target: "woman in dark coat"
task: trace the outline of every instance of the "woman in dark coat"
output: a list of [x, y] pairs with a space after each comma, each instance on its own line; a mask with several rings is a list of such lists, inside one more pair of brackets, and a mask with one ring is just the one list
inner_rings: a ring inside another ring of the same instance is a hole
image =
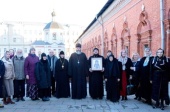
[[122, 97], [122, 100], [127, 100], [127, 95], [126, 88], [128, 84], [130, 79], [132, 79], [132, 70], [129, 68], [133, 66], [131, 59], [127, 57], [127, 53], [126, 50], [122, 50], [121, 53], [121, 57], [119, 58], [119, 62], [121, 62], [122, 68], [121, 66], [122, 70], [120, 70], [121, 72], [121, 87], [122, 85], [120, 93]]
[[164, 52], [162, 48], [158, 49], [156, 54], [158, 55], [155, 57], [154, 58], [151, 65], [151, 78], [150, 82], [152, 83], [152, 99], [156, 101], [156, 104], [152, 106], [154, 107], [152, 108], [158, 108], [160, 103], [159, 101], [161, 100], [161, 105], [160, 105], [162, 110], [164, 110], [164, 102], [165, 100], [166, 104], [169, 104], [168, 87], [168, 76], [169, 74], [167, 72], [169, 68], [168, 67], [168, 59], [164, 56]]
[[132, 79], [132, 83], [135, 87], [136, 93], [135, 91], [135, 96], [137, 96], [133, 99], [141, 100], [140, 90], [139, 83], [139, 69], [140, 57], [138, 53], [133, 53], [132, 58], [133, 66], [130, 68], [133, 72]]
[[[5, 73], [5, 68], [4, 64], [0, 59], [0, 98], [1, 98], [5, 97], [3, 95], [3, 77]], [[3, 108], [4, 107], [1, 103], [0, 106], [0, 108]]]
[[61, 57], [57, 60], [55, 68], [56, 73], [55, 74], [55, 79], [57, 83], [56, 86], [56, 97], [59, 98], [66, 98], [70, 97], [70, 87], [69, 82], [68, 67], [68, 61], [66, 58], [65, 60], [64, 53], [62, 50], [59, 55]]
[[[107, 53], [107, 57], [105, 59], [105, 65], [106, 65], [108, 61], [109, 63], [109, 56], [114, 54], [111, 52], [113, 51], [108, 50]], [[108, 85], [106, 80], [105, 82], [105, 88], [107, 92]]]
[[51, 85], [51, 81], [50, 68], [47, 58], [46, 54], [44, 53], [41, 54], [41, 59], [37, 64], [36, 62], [36, 67], [35, 72], [37, 83], [39, 91], [39, 95], [42, 99], [44, 101], [48, 101], [50, 100], [48, 96], [49, 94], [49, 88]]
[[38, 100], [38, 89], [36, 80], [35, 75], [35, 65], [39, 60], [39, 59], [35, 54], [35, 48], [31, 48], [28, 57], [26, 57], [24, 64], [24, 71], [26, 76], [27, 88], [27, 96], [28, 96], [33, 100]]
[[145, 103], [149, 104], [150, 106], [152, 102], [151, 101], [151, 90], [150, 75], [151, 65], [153, 57], [151, 56], [151, 52], [150, 48], [146, 48], [145, 51], [145, 57], [141, 58], [139, 66], [140, 69], [139, 70], [140, 76], [139, 77], [141, 92], [140, 91], [141, 97], [145, 99]]
[[107, 99], [113, 102], [117, 102], [119, 100], [120, 96], [119, 89], [120, 73], [118, 60], [116, 58], [115, 59], [113, 55], [110, 55], [107, 63], [105, 67], [105, 73], [104, 78], [105, 76], [105, 80], [107, 83]]

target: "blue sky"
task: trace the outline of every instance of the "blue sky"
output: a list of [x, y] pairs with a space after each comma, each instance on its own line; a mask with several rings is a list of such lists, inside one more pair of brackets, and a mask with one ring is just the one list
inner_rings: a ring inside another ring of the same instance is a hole
[[61, 23], [68, 24], [75, 24], [79, 25], [86, 26], [93, 20], [96, 15], [104, 5], [107, 1], [108, 0], [0, 0], [0, 21], [20, 21], [39, 22], [47, 22], [51, 21], [51, 13], [53, 10], [54, 9], [56, 13], [56, 20]]

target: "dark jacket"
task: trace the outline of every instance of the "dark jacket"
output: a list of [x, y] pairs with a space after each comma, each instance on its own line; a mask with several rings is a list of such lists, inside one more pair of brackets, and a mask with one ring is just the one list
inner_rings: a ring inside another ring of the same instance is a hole
[[40, 62], [36, 63], [35, 74], [37, 82], [38, 88], [42, 89], [43, 88], [49, 88], [51, 85], [51, 80], [50, 71], [50, 67], [48, 61], [47, 61], [45, 65], [43, 62], [39, 61]]
[[3, 88], [3, 77], [5, 73], [5, 68], [4, 64], [0, 59], [0, 77], [1, 75], [0, 82], [0, 96], [2, 99], [3, 96], [3, 92], [2, 94]]

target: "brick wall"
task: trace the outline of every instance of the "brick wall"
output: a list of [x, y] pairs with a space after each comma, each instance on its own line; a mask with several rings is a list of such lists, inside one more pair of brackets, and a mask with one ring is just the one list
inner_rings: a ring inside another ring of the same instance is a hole
[[[151, 47], [151, 49], [154, 56], [156, 51], [156, 50], [161, 47], [161, 40], [160, 19], [160, 0], [131, 0], [129, 3], [116, 13], [113, 16], [109, 17], [109, 13], [111, 15], [112, 11], [107, 14], [103, 14], [104, 28], [104, 55], [106, 55], [107, 50], [112, 50], [115, 56], [118, 57], [120, 56], [120, 51], [123, 49], [128, 49], [129, 56], [131, 57], [133, 52], [138, 52], [141, 56], [145, 55], [143, 54], [144, 46], [148, 47], [147, 46]], [[98, 47], [101, 51], [101, 41], [100, 37], [102, 36], [102, 28], [100, 24], [96, 21], [93, 25], [82, 37], [83, 37], [81, 43], [82, 41], [83, 51], [87, 54], [88, 58], [92, 54], [92, 50], [94, 47]], [[165, 18], [168, 19], [168, 13], [170, 13], [169, 8], [170, 10], [170, 2], [169, 0], [165, 0]]]

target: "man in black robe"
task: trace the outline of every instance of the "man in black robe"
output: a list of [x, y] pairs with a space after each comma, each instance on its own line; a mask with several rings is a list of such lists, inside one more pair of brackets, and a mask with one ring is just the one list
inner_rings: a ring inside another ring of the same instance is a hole
[[[92, 55], [89, 59], [88, 65], [89, 63], [89, 72], [90, 70], [89, 77], [89, 90], [90, 96], [94, 99], [99, 99], [97, 98], [102, 99], [103, 97], [103, 80], [104, 70], [104, 66], [102, 66], [102, 70], [98, 71], [93, 71], [92, 69], [92, 65], [91, 67], [92, 63], [92, 58], [102, 58], [102, 65], [104, 65], [104, 57], [100, 55], [99, 54], [99, 49], [95, 48], [94, 47], [93, 53], [93, 57]], [[96, 60], [94, 65], [95, 67], [95, 64], [99, 64], [98, 62], [96, 63], [97, 60]]]
[[69, 65], [68, 74], [69, 74], [71, 78], [72, 88], [71, 86], [72, 92], [72, 99], [81, 99], [86, 97], [87, 93], [86, 82], [86, 78], [88, 75], [88, 66], [87, 61], [88, 63], [86, 55], [82, 52], [81, 51], [81, 44], [77, 43], [76, 46], [76, 52], [72, 54], [69, 60]]
[[68, 67], [68, 61], [69, 60], [65, 59], [64, 55], [65, 56], [63, 51], [61, 51], [59, 55], [60, 55], [59, 58], [56, 63], [55, 70], [56, 71], [55, 75], [56, 83], [57, 81], [56, 88], [56, 97], [59, 98], [66, 98], [70, 97], [70, 87], [69, 82]]

